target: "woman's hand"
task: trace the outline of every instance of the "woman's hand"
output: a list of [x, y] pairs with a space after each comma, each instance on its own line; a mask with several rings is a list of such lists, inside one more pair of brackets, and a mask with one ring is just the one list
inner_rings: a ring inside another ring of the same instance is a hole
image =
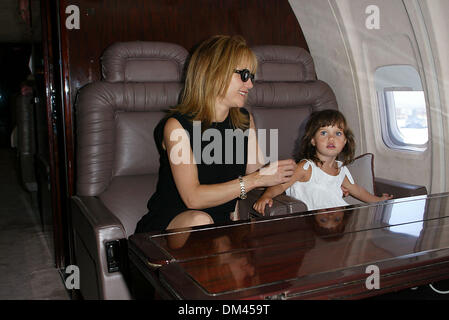
[[290, 159], [282, 160], [271, 163], [263, 167], [257, 172], [256, 183], [257, 187], [267, 187], [285, 183], [289, 181], [294, 173], [296, 168], [296, 164], [294, 160]]
[[259, 213], [263, 215], [264, 215], [264, 211], [267, 204], [268, 204], [269, 207], [271, 207], [273, 203], [273, 199], [269, 197], [261, 197], [254, 203], [253, 208]]
[[390, 195], [386, 193], [383, 193], [381, 197], [379, 197], [379, 201], [383, 201], [392, 199], [393, 197], [393, 195]]

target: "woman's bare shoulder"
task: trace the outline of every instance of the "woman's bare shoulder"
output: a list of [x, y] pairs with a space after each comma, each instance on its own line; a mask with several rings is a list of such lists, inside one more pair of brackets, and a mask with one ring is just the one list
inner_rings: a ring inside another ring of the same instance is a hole
[[162, 146], [165, 151], [167, 149], [167, 145], [171, 139], [172, 135], [173, 134], [175, 130], [179, 130], [183, 130], [179, 133], [186, 139], [187, 135], [183, 129], [183, 128], [181, 124], [176, 118], [172, 117], [169, 117], [164, 125], [163, 134]]
[[182, 127], [181, 123], [175, 118], [173, 117], [169, 117], [166, 122], [164, 128], [164, 129], [169, 128], [169, 129], [180, 128]]

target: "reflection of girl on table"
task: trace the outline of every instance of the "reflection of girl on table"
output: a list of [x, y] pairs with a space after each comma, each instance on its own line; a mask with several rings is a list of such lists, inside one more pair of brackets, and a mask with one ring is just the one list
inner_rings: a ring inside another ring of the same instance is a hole
[[[348, 127], [344, 117], [338, 110], [324, 110], [312, 114], [307, 124], [299, 153], [296, 159], [299, 163], [290, 181], [268, 188], [261, 197], [254, 205], [254, 209], [263, 215], [266, 204], [272, 206], [272, 198], [284, 192], [288, 195], [304, 202], [309, 210], [328, 208], [349, 205], [343, 200], [341, 187], [347, 189], [350, 195], [364, 202], [376, 202], [391, 199], [392, 195], [384, 194], [380, 197], [375, 196], [359, 185], [355, 183], [346, 165], [352, 162], [354, 158], [355, 143], [352, 132]], [[341, 154], [343, 158], [343, 162], [335, 160]]]
[[344, 208], [339, 207], [335, 208], [322, 209], [316, 211], [318, 212], [312, 216], [308, 216], [308, 220], [311, 224], [314, 231], [319, 237], [327, 241], [335, 241], [339, 239], [344, 235], [344, 231], [347, 223], [351, 215], [351, 211], [344, 211]]

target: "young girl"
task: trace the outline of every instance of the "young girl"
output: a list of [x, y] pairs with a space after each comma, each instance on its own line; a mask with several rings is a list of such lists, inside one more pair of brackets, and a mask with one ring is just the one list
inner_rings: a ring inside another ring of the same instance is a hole
[[[352, 132], [348, 127], [344, 117], [338, 110], [323, 110], [312, 114], [305, 128], [305, 134], [301, 142], [301, 147], [296, 158], [298, 165], [292, 177], [288, 182], [274, 186], [268, 188], [253, 207], [259, 213], [264, 214], [266, 203], [271, 207], [274, 197], [284, 192], [288, 195], [304, 202], [309, 210], [314, 210], [348, 205], [342, 198], [343, 192], [341, 187], [345, 188], [354, 197], [365, 202], [376, 202], [391, 199], [392, 195], [384, 194], [380, 197], [371, 194], [365, 189], [355, 183], [346, 165], [352, 162], [354, 157], [355, 144]], [[341, 154], [343, 162], [335, 160]]]

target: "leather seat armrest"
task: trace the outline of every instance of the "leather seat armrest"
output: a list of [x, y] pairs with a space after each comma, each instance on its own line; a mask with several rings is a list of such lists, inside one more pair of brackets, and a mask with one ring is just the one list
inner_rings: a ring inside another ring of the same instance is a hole
[[427, 195], [427, 190], [425, 186], [415, 185], [376, 177], [375, 180], [375, 186], [376, 194], [379, 195], [383, 193], [393, 194], [393, 198], [400, 198], [421, 195]]
[[[108, 266], [107, 249], [106, 243], [127, 238], [124, 227], [117, 217], [96, 197], [90, 196], [74, 196], [71, 198], [72, 220], [74, 234], [76, 263], [80, 268], [80, 272], [85, 274], [85, 282], [81, 281], [81, 293], [85, 299], [97, 299], [101, 297], [105, 299], [129, 299], [130, 295], [128, 290], [122, 279], [122, 274], [116, 270], [110, 270]], [[127, 252], [121, 252], [118, 256], [114, 255], [116, 259], [123, 259]], [[115, 288], [114, 290], [106, 290], [106, 287]], [[91, 293], [99, 290], [96, 294]], [[98, 272], [96, 275], [92, 274]]]
[[[270, 207], [267, 205], [265, 209], [265, 215], [263, 215], [267, 217], [283, 215], [305, 211], [307, 211], [306, 205], [302, 202], [285, 194], [281, 194], [273, 199], [273, 205]], [[264, 192], [264, 188], [259, 188], [255, 189], [248, 193], [246, 200], [239, 200], [245, 202], [244, 208], [248, 208], [250, 215], [257, 217], [263, 216], [257, 212], [252, 208], [253, 204], [257, 201]]]
[[103, 230], [109, 229], [108, 234], [111, 239], [121, 239], [126, 237], [124, 228], [122, 224], [114, 214], [107, 208], [105, 206], [101, 200], [96, 197], [90, 196], [73, 196], [71, 200], [72, 204], [72, 215], [73, 223], [76, 224], [81, 223], [80, 218], [82, 217], [86, 220], [85, 223], [87, 223], [94, 232], [99, 232]]
[[276, 208], [273, 210], [274, 205], [270, 208], [268, 209], [273, 209], [268, 211], [270, 216], [285, 214], [289, 214], [307, 211], [307, 207], [305, 203], [295, 198], [289, 196], [285, 194], [282, 194], [278, 196], [274, 198], [274, 199], [285, 207], [287, 212], [285, 213]]

